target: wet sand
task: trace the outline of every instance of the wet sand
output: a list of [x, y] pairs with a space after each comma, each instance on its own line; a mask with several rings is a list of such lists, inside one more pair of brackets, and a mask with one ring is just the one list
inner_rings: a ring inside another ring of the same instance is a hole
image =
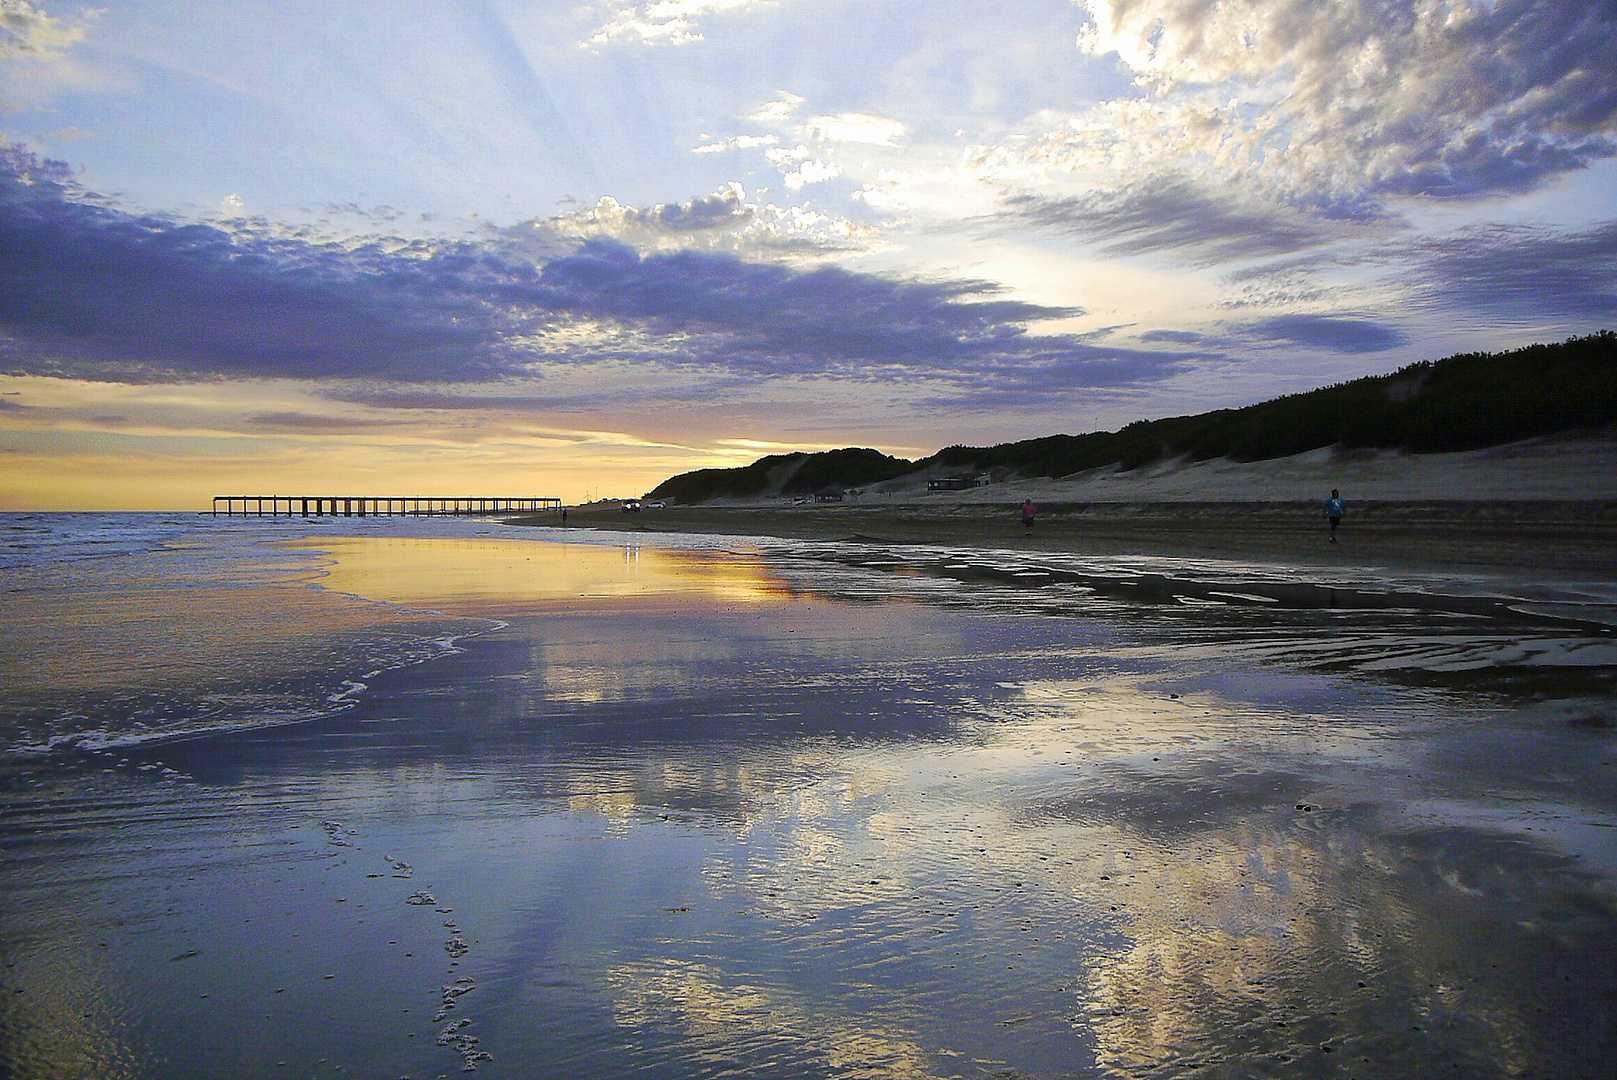
[[[1310, 502], [1041, 502], [1034, 527], [1025, 529], [1017, 515], [1018, 502], [990, 503], [935, 500], [889, 504], [672, 507], [629, 514], [615, 508], [569, 508], [568, 527], [654, 532], [708, 533], [1067, 552], [1089, 555], [1147, 555], [1330, 566], [1387, 566], [1406, 570], [1495, 572], [1552, 580], [1617, 580], [1617, 500], [1537, 501], [1484, 499], [1460, 501], [1377, 501], [1350, 503], [1335, 544], [1330, 543], [1321, 508]], [[513, 519], [512, 524], [558, 526], [558, 514]]]
[[[371, 674], [350, 710], [316, 722], [14, 763], [0, 775], [0, 1073], [19, 1077], [317, 1076], [652, 1077], [876, 1078], [1323, 1076], [1605, 1077], [1617, 1048], [1616, 753], [1610, 692], [1565, 701], [1573, 672], [1616, 669], [1609, 632], [1510, 620], [1508, 612], [1182, 602], [1181, 591], [1134, 600], [1076, 586], [1015, 587], [1017, 559], [835, 544], [701, 544], [624, 527], [616, 511], [562, 533], [465, 523], [466, 536], [319, 535], [290, 546], [327, 552], [322, 588], [451, 620], [500, 620], [438, 660]], [[848, 515], [810, 511], [739, 520], [811, 537], [843, 535]], [[966, 546], [1013, 549], [1021, 527], [987, 514]], [[1538, 671], [1534, 694], [1475, 687], [1474, 671]], [[936, 515], [915, 523], [917, 542], [938, 543]]]

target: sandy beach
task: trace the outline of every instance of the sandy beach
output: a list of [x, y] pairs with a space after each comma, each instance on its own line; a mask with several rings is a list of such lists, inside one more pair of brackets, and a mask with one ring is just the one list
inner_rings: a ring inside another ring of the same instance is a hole
[[[1018, 503], [915, 503], [893, 505], [677, 507], [629, 514], [613, 509], [570, 509], [568, 526], [640, 532], [685, 532], [828, 539], [1095, 554], [1201, 557], [1325, 566], [1381, 566], [1438, 571], [1469, 570], [1553, 579], [1617, 580], [1617, 502], [1360, 502], [1350, 504], [1336, 544], [1331, 544], [1321, 510], [1309, 503], [1237, 502], [1211, 503], [1169, 502], [1085, 503], [1042, 501], [1033, 529], [1024, 528], [1017, 517]], [[557, 525], [556, 514], [518, 520], [517, 524]]]
[[[1006, 482], [957, 492], [927, 492], [920, 481], [876, 485], [840, 503], [820, 504], [779, 499], [622, 512], [615, 504], [569, 509], [571, 527], [833, 539], [866, 538], [880, 542], [1010, 548], [1100, 554], [1202, 557], [1326, 566], [1345, 565], [1492, 572], [1552, 579], [1617, 580], [1617, 440], [1584, 438], [1541, 440], [1467, 453], [1424, 455], [1326, 450], [1265, 463], [1170, 462], [1128, 473], [1100, 472], [1062, 479]], [[1329, 544], [1321, 503], [1333, 488], [1341, 490], [1347, 506], [1338, 544]], [[1033, 529], [1023, 528], [1017, 510], [1024, 499], [1033, 499], [1038, 511]], [[555, 525], [558, 515], [536, 515], [516, 523]]]

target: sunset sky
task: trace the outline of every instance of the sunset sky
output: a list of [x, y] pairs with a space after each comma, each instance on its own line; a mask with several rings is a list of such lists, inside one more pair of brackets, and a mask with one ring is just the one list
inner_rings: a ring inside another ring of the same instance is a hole
[[259, 0], [0, 0], [0, 509], [205, 509], [211, 494], [558, 496], [570, 501], [643, 492], [671, 474], [790, 449], [870, 446], [905, 457], [1251, 402], [1468, 350], [1495, 350], [1617, 327], [1617, 4], [1584, 0], [662, 0], [654, 2]]

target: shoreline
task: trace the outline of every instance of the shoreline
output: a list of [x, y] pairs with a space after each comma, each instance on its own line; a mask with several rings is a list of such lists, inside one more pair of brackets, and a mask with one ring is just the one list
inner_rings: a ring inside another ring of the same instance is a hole
[[[1060, 478], [1007, 479], [953, 492], [929, 492], [921, 475], [872, 485], [837, 504], [797, 503], [781, 497], [682, 505], [624, 514], [613, 502], [568, 508], [568, 527], [655, 532], [684, 532], [999, 548], [1106, 556], [1136, 555], [1414, 571], [1503, 574], [1521, 580], [1617, 582], [1617, 438], [1610, 432], [1580, 432], [1468, 451], [1427, 455], [1330, 447], [1280, 459], [1252, 462], [1170, 459], [1132, 470], [1100, 469]], [[1338, 544], [1328, 543], [1322, 500], [1335, 487], [1347, 502]], [[1016, 509], [1031, 498], [1039, 511], [1033, 529], [1023, 529]], [[515, 518], [517, 524], [558, 526], [555, 513]]]
[[[1323, 566], [1383, 566], [1405, 570], [1502, 573], [1522, 579], [1617, 582], [1617, 500], [1483, 500], [1363, 501], [1349, 504], [1336, 544], [1330, 543], [1321, 508], [1310, 502], [1042, 502], [1031, 530], [1018, 521], [1017, 501], [783, 506], [679, 506], [633, 513], [594, 507], [569, 508], [566, 529], [710, 534], [940, 546], [982, 547], [1095, 555], [1204, 558]], [[557, 514], [506, 519], [507, 524], [562, 528]]]

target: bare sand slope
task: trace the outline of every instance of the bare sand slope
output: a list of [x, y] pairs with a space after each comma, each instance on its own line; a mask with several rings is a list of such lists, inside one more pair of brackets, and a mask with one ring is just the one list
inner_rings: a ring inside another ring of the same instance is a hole
[[[975, 490], [1002, 500], [1007, 495], [1062, 501], [1258, 501], [1321, 500], [1335, 487], [1351, 500], [1427, 501], [1434, 500], [1617, 500], [1617, 438], [1561, 438], [1532, 440], [1478, 451], [1425, 455], [1373, 450], [1345, 451], [1331, 447], [1288, 458], [1243, 463], [1222, 459], [1193, 463], [1177, 459], [1133, 471], [1097, 470], [1057, 480], [1032, 480]], [[970, 498], [974, 492], [961, 492], [955, 499]]]

